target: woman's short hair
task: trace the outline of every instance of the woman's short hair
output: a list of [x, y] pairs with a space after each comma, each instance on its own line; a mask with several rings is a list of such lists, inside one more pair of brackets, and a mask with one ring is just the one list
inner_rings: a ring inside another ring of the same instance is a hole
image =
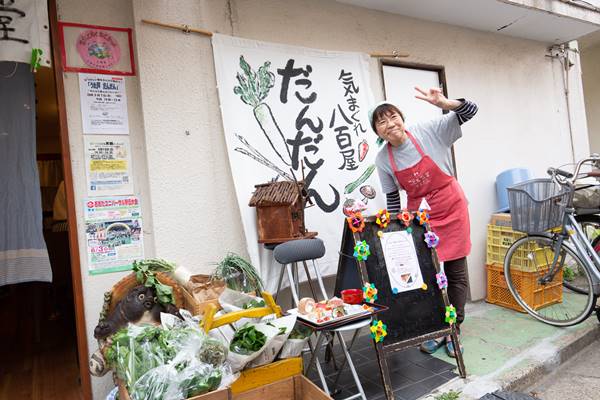
[[384, 116], [394, 113], [396, 113], [401, 116], [403, 122], [405, 119], [403, 114], [397, 107], [392, 104], [388, 103], [384, 103], [375, 108], [372, 114], [371, 122], [371, 126], [374, 132], [377, 132], [375, 125], [376, 121], [377, 121]]

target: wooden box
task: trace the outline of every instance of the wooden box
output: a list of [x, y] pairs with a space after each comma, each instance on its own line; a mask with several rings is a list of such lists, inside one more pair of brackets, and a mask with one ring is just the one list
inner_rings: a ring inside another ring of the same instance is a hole
[[255, 190], [248, 206], [256, 207], [257, 215], [258, 243], [279, 243], [304, 237], [306, 233], [304, 222], [304, 202], [306, 194], [303, 182], [282, 181], [270, 183], [255, 185]]
[[[201, 395], [186, 399], [188, 400], [227, 400], [231, 399], [230, 388], [225, 388], [223, 389], [217, 390]], [[119, 400], [131, 400], [128, 392], [123, 382], [119, 380], [118, 382], [119, 394]]]
[[233, 395], [232, 400], [264, 400], [268, 399], [287, 400], [322, 400], [333, 399], [320, 389], [303, 375], [295, 375], [295, 376], [283, 379], [270, 384], [264, 385], [251, 390]]

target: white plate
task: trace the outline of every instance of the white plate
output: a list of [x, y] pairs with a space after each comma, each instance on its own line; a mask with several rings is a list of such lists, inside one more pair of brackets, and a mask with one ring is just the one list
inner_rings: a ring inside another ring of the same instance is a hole
[[292, 314], [296, 314], [298, 318], [299, 318], [317, 326], [322, 326], [334, 323], [345, 320], [349, 318], [359, 316], [357, 315], [369, 314], [371, 311], [367, 309], [366, 311], [361, 305], [355, 305], [345, 304], [345, 308], [347, 313], [346, 315], [321, 322], [316, 322], [316, 320], [311, 318], [308, 315], [300, 314], [296, 308], [291, 309], [287, 311]]

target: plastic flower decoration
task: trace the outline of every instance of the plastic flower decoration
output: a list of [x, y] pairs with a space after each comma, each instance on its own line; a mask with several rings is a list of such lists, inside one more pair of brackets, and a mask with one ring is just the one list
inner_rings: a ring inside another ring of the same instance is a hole
[[406, 209], [403, 209], [397, 216], [398, 219], [407, 227], [409, 227], [411, 223], [414, 218], [413, 214]]
[[429, 221], [429, 215], [427, 212], [427, 210], [422, 209], [418, 209], [420, 210], [416, 212], [416, 216], [420, 224], [423, 225], [427, 224]]
[[451, 325], [455, 323], [457, 318], [456, 308], [452, 305], [448, 305], [450, 306], [446, 306], [445, 317], [445, 322], [446, 322]]
[[448, 281], [446, 275], [444, 271], [440, 271], [442, 272], [436, 274], [436, 280], [439, 288], [442, 289], [446, 289], [448, 286]]
[[357, 261], [362, 261], [367, 260], [368, 257], [371, 253], [369, 247], [365, 240], [364, 240], [360, 242], [356, 242], [356, 244], [354, 248], [354, 252], [353, 256], [359, 260]]
[[382, 228], [386, 228], [388, 225], [390, 221], [390, 216], [389, 212], [385, 209], [381, 209], [376, 215], [377, 219], [376, 218], [376, 223]]
[[377, 300], [378, 298], [378, 294], [377, 296], [378, 291], [374, 284], [372, 283], [366, 282], [364, 287], [363, 285], [363, 299], [367, 302], [371, 303]]
[[424, 240], [428, 247], [431, 248], [436, 248], [439, 243], [439, 237], [433, 232], [429, 231], [424, 233], [425, 238]]
[[350, 229], [353, 233], [362, 232], [365, 226], [365, 223], [364, 218], [360, 212], [358, 212], [347, 218], [348, 225]]
[[374, 320], [370, 328], [372, 338], [374, 339], [376, 343], [381, 342], [383, 341], [385, 336], [387, 336], [387, 328], [386, 324], [383, 324], [382, 321], [378, 320]]

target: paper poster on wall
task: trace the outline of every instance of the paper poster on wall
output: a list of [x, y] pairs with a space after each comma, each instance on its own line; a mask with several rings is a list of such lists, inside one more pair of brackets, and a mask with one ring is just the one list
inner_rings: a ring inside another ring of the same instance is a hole
[[134, 261], [144, 258], [141, 208], [138, 197], [133, 196], [124, 196], [120, 197], [86, 199], [84, 210], [85, 210], [86, 240], [88, 264], [88, 270], [91, 275], [130, 270]]
[[125, 78], [121, 76], [116, 76], [96, 74], [89, 74], [79, 73], [80, 97], [83, 131], [84, 134], [106, 134], [125, 135], [129, 133], [126, 89], [125, 86]]
[[393, 293], [399, 293], [421, 288], [424, 283], [419, 264], [416, 251], [412, 237], [407, 231], [396, 231], [394, 232], [386, 232], [380, 237], [381, 242], [390, 283]]
[[85, 152], [85, 163], [87, 183], [87, 192], [89, 197], [109, 195], [107, 196], [128, 195], [133, 194], [133, 188], [131, 170], [131, 155], [129, 137], [102, 138], [94, 136], [84, 136]]

